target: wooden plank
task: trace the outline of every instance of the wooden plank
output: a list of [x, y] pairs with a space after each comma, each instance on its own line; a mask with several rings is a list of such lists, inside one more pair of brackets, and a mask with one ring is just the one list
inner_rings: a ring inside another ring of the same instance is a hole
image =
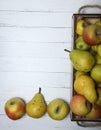
[[49, 11], [54, 12], [54, 11], [57, 12], [73, 12], [71, 13], [77, 12], [80, 7], [87, 4], [96, 4], [101, 5], [101, 1], [99, 0], [88, 0], [90, 1], [86, 0], [75, 1], [73, 0], [69, 1], [65, 0], [45, 0], [40, 2], [40, 0], [25, 0], [27, 1], [23, 0], [17, 0], [17, 2], [16, 2], [13, 0], [0, 0], [0, 9], [3, 10], [10, 10], [17, 11], [15, 10], [26, 11], [38, 11], [45, 12], [43, 11], [51, 12]]
[[[25, 11], [27, 12], [11, 11], [13, 12], [9, 11], [1, 11], [0, 9], [0, 27], [14, 27], [25, 28], [23, 27], [29, 28], [27, 27], [31, 28], [38, 27], [43, 28], [41, 27], [46, 28], [52, 27], [59, 28], [57, 27], [62, 28], [72, 27], [71, 26], [71, 18], [72, 14], [70, 13], [61, 13], [53, 12], [55, 13], [50, 12], [46, 13], [48, 12], [29, 12]], [[68, 14], [68, 18], [67, 16]]]
[[4, 57], [0, 57], [0, 71], [3, 72], [11, 72], [9, 71], [14, 72], [20, 71], [23, 72], [21, 71], [28, 72], [68, 72], [68, 69], [69, 71], [71, 67], [70, 62], [70, 60], [64, 59], [53, 59], [49, 58], [51, 59], [43, 58], [40, 59], [36, 58], [29, 58], [31, 57], [25, 58], [19, 58], [13, 57], [15, 58], [9, 58], [9, 59]]
[[71, 50], [71, 44], [73, 43], [53, 43], [49, 42], [51, 43], [47, 42], [49, 43], [45, 42], [47, 43], [42, 42], [44, 43], [40, 42], [1, 42], [0, 40], [0, 57], [8, 57], [6, 58], [13, 57], [23, 57], [21, 58], [25, 57], [40, 58], [67, 58], [69, 54], [63, 50], [66, 48], [70, 50]]
[[8, 27], [9, 28], [5, 27], [0, 27], [0, 41], [14, 41], [18, 42], [16, 41], [25, 42], [23, 41], [30, 42], [70, 42], [71, 40], [71, 28], [64, 28], [66, 29], [62, 28], [24, 28]]

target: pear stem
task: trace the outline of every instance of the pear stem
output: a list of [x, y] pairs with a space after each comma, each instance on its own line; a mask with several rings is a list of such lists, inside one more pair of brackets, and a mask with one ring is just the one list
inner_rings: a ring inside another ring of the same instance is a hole
[[69, 53], [72, 51], [65, 49], [63, 50]]
[[41, 88], [39, 88], [39, 95], [41, 92]]

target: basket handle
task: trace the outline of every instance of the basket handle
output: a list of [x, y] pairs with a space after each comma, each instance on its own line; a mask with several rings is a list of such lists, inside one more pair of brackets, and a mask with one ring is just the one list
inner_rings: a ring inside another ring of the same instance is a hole
[[84, 127], [101, 127], [101, 123], [99, 122], [87, 122], [89, 123], [81, 121], [78, 121], [76, 122], [79, 126]]
[[101, 5], [83, 5], [85, 6], [81, 6], [78, 11], [79, 14], [81, 14], [81, 12], [83, 9], [90, 8], [96, 8], [101, 9]]

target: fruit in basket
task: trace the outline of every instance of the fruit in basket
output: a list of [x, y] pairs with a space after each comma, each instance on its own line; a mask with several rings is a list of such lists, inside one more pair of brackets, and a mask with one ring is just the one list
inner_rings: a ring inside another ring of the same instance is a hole
[[92, 24], [90, 25], [85, 28], [84, 27], [83, 36], [83, 40], [89, 45], [97, 45], [101, 43], [101, 27], [96, 25], [97, 24]]
[[101, 58], [101, 43], [99, 46], [98, 44], [97, 53]]
[[48, 104], [47, 109], [48, 114], [52, 119], [57, 120], [62, 120], [63, 119], [68, 115], [69, 111], [69, 105], [62, 99], [55, 99], [53, 100]]
[[101, 64], [97, 64], [92, 68], [91, 72], [91, 76], [96, 82], [101, 83]]
[[90, 45], [86, 44], [83, 39], [82, 36], [79, 36], [76, 40], [76, 49], [82, 50], [82, 51], [90, 49]]
[[101, 64], [101, 58], [97, 53], [95, 56], [96, 64]]
[[85, 116], [87, 120], [95, 120], [100, 118], [101, 116], [101, 107], [100, 107], [95, 104], [93, 104], [92, 107], [91, 111]]
[[89, 112], [90, 112], [91, 108], [91, 104], [86, 100], [86, 98], [82, 95], [77, 94], [73, 96], [70, 101], [70, 108], [73, 113], [80, 116], [84, 116], [85, 115]]
[[79, 76], [83, 75], [87, 75], [87, 73], [85, 72], [80, 71], [76, 71], [74, 74], [75, 79], [77, 79]]
[[30, 117], [35, 118], [39, 118], [43, 116], [46, 112], [47, 111], [47, 107], [44, 97], [41, 93], [41, 88], [39, 88], [39, 92], [35, 94], [35, 95], [26, 105], [26, 112]]
[[5, 104], [5, 109], [4, 107], [6, 114], [10, 119], [15, 120], [19, 119], [24, 116], [25, 112], [25, 105], [26, 107], [24, 100], [18, 97], [15, 97], [11, 98], [8, 100], [7, 101]]
[[84, 28], [89, 24], [84, 20], [81, 19], [77, 21], [76, 26], [76, 32], [78, 35], [82, 35]]
[[91, 77], [87, 75], [81, 75], [81, 76], [77, 78], [74, 82], [74, 89], [77, 93], [82, 95], [85, 96], [86, 99], [91, 103], [95, 103], [97, 100], [97, 93], [95, 87], [95, 83]]
[[97, 21], [95, 24], [99, 26], [101, 26], [101, 21]]
[[97, 87], [97, 90], [98, 98], [96, 102], [97, 105], [101, 107], [101, 87]]
[[91, 45], [91, 50], [97, 53], [98, 49], [98, 45], [93, 45], [92, 47]]
[[[87, 51], [82, 51], [77, 49], [73, 49], [69, 54], [71, 62], [72, 62], [75, 69], [81, 71], [85, 72], [89, 72], [91, 70], [95, 63], [95, 59], [93, 55], [89, 52]], [[65, 50], [66, 52], [66, 49]]]

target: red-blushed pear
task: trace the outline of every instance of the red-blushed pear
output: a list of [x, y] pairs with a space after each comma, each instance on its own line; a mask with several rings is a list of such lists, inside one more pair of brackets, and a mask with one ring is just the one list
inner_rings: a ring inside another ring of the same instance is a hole
[[70, 101], [70, 108], [73, 113], [80, 116], [83, 116], [90, 112], [91, 108], [91, 104], [86, 100], [86, 98], [82, 95], [77, 94], [73, 96]]
[[88, 25], [85, 29], [84, 27], [83, 36], [83, 40], [89, 45], [97, 45], [101, 43], [101, 27], [95, 24], [90, 24], [92, 25]]
[[76, 80], [75, 78], [74, 85], [74, 89], [76, 93], [77, 91], [77, 93], [82, 95], [85, 96], [86, 99], [91, 103], [95, 103], [97, 100], [97, 94], [95, 86], [95, 83], [93, 79], [88, 75], [83, 75], [79, 76]]
[[24, 116], [25, 112], [25, 105], [26, 107], [24, 100], [22, 98], [16, 97], [12, 97], [14, 98], [11, 98], [8, 100], [7, 101], [5, 104], [5, 107], [4, 107], [6, 114], [10, 119], [15, 120], [19, 119]]
[[97, 106], [99, 105], [93, 104], [92, 107], [91, 111], [85, 116], [87, 118], [85, 119], [91, 120], [95, 120], [100, 118], [101, 116], [101, 107]]

